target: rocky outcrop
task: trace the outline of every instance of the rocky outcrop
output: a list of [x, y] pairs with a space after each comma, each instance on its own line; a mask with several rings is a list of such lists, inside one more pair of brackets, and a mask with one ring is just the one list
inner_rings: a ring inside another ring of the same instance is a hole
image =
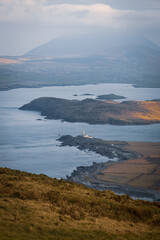
[[125, 146], [127, 145], [127, 142], [116, 142], [112, 143], [101, 139], [93, 138], [89, 138], [81, 136], [74, 137], [70, 135], [66, 135], [61, 137], [57, 140], [61, 142], [61, 146], [76, 146], [78, 149], [83, 150], [88, 150], [96, 153], [102, 155], [100, 156], [105, 156], [111, 159], [118, 158], [116, 159], [121, 160], [134, 159], [141, 158], [142, 156], [141, 154], [136, 152], [130, 151], [125, 150], [124, 147]]

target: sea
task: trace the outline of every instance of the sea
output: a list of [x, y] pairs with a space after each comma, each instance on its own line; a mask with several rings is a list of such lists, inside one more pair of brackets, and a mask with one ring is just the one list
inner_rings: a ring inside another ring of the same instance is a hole
[[81, 151], [74, 147], [60, 147], [60, 142], [56, 140], [61, 136], [67, 134], [75, 136], [80, 135], [83, 130], [88, 134], [100, 139], [109, 140], [134, 141], [141, 142], [160, 142], [160, 124], [143, 125], [135, 126], [130, 126], [98, 125], [92, 125], [84, 123], [71, 123], [60, 120], [47, 120], [37, 112], [19, 110], [18, 108], [36, 98], [41, 97], [56, 97], [60, 98], [81, 100], [87, 98], [95, 98], [99, 95], [112, 93], [126, 97], [123, 101], [130, 100], [147, 100], [158, 99], [160, 95], [160, 89], [156, 88], [136, 88], [130, 84], [99, 84], [97, 85], [69, 86], [60, 86], [36, 88], [23, 88], [4, 91], [0, 91], [0, 166], [39, 174], [42, 173], [54, 178], [66, 178], [66, 175], [70, 175], [74, 169], [79, 166], [87, 166], [92, 165], [93, 162], [105, 162], [109, 160], [107, 157], [103, 157], [97, 154], [87, 151]]

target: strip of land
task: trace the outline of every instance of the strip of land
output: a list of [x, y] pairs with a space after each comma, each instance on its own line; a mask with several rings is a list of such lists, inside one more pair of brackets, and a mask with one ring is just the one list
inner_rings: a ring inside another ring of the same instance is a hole
[[78, 167], [71, 175], [68, 179], [69, 180], [77, 182], [84, 184], [89, 187], [102, 190], [109, 188], [118, 193], [124, 193], [128, 194], [132, 196], [143, 198], [150, 198], [157, 201], [160, 201], [160, 143], [127, 142], [105, 141], [100, 139], [83, 137], [81, 136], [74, 137], [66, 135], [68, 136], [63, 136], [58, 140], [62, 142], [61, 146], [75, 146], [82, 150], [88, 150], [110, 158], [111, 159], [116, 157], [119, 161], [110, 161], [103, 163], [93, 163], [93, 165], [88, 167]]
[[41, 112], [41, 115], [46, 117], [48, 119], [60, 119], [64, 121], [73, 122], [83, 122], [91, 124], [102, 124], [125, 125], [139, 125], [155, 123], [160, 123], [160, 101], [126, 101], [122, 102], [106, 101], [100, 101], [92, 99], [86, 99], [81, 101], [75, 100], [71, 100], [49, 97], [42, 97], [31, 101], [31, 102], [20, 107], [21, 110], [28, 110]]

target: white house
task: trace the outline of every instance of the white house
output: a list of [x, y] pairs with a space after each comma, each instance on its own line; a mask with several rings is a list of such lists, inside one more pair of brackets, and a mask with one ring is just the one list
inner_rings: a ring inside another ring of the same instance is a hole
[[85, 137], [86, 138], [95, 138], [93, 136], [89, 136], [88, 133], [87, 135], [83, 129], [81, 136]]

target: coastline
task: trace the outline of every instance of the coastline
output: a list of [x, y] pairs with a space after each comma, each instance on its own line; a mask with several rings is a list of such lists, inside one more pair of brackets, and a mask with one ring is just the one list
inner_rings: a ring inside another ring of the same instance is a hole
[[63, 121], [72, 122], [82, 122], [94, 125], [97, 124], [126, 125], [140, 125], [151, 124], [160, 122], [160, 101], [125, 101], [121, 102], [109, 101], [101, 101], [89, 98], [83, 99], [84, 100], [67, 99], [52, 97], [39, 97], [24, 105], [19, 108], [21, 110], [25, 110], [36, 111], [40, 112], [43, 117], [44, 115], [46, 119], [59, 119]]
[[[120, 84], [118, 83], [120, 82], [103, 82], [95, 83], [89, 82], [87, 83], [70, 83], [66, 84], [62, 83], [62, 84], [57, 83], [53, 84], [34, 84], [36, 85], [32, 84], [28, 85], [22, 84], [16, 84], [12, 86], [7, 86], [9, 85], [3, 86], [5, 87], [0, 86], [0, 92], [12, 90], [16, 89], [25, 88], [35, 88], [52, 87], [58, 87], [75, 86], [80, 86], [91, 85], [108, 84]], [[120, 83], [121, 84], [127, 84], [131, 85], [135, 88], [160, 88], [160, 86], [152, 86], [154, 85], [144, 86], [146, 85], [142, 86], [137, 84], [124, 82], [125, 83]]]
[[[157, 154], [160, 143], [152, 144], [154, 143], [136, 143], [124, 142], [106, 141], [99, 139], [91, 138], [87, 138], [80, 136], [74, 137], [67, 135], [58, 139], [61, 143], [61, 147], [66, 146], [74, 146], [81, 150], [85, 150], [87, 149], [103, 156], [109, 157], [111, 159], [117, 158], [119, 160], [115, 161], [109, 160], [108, 162], [100, 163], [93, 162], [92, 166], [80, 166], [75, 169], [70, 176], [66, 176], [68, 181], [73, 181], [84, 185], [90, 188], [101, 190], [105, 190], [109, 189], [114, 192], [118, 194], [126, 194], [134, 198], [139, 198], [145, 200], [156, 201], [160, 201], [160, 193], [158, 185], [156, 189], [156, 181], [158, 183], [160, 179], [157, 180], [158, 172], [154, 173], [156, 172], [160, 166], [159, 161], [159, 157], [155, 158], [151, 157]], [[144, 184], [145, 180], [142, 179], [146, 177], [148, 179], [152, 178], [152, 181], [150, 180], [147, 185], [143, 187], [142, 183]], [[138, 144], [143, 151], [139, 152], [135, 151]], [[149, 146], [152, 150], [152, 152], [149, 152]], [[139, 178], [138, 182], [134, 183], [135, 179], [137, 180]], [[148, 151], [147, 153], [146, 147]]]
[[[28, 85], [22, 84], [16, 84], [12, 86], [7, 86], [1, 87], [0, 85], [0, 91], [7, 91], [16, 89], [25, 88], [35, 88], [52, 87], [56, 87], [77, 86], [93, 85], [108, 84], [120, 84], [117, 82], [118, 83], [114, 82], [103, 82], [95, 83], [89, 82], [87, 83], [70, 83], [66, 84], [62, 83], [63, 84], [58, 83], [48, 84], [34, 84], [36, 85], [32, 84]], [[140, 86], [136, 85], [133, 83], [134, 84], [129, 83], [125, 83], [125, 82], [123, 83], [119, 83], [122, 84], [127, 84], [133, 86], [135, 88], [156, 88], [158, 87], [151, 86], [145, 87], [147, 86]], [[160, 89], [160, 86], [159, 87]]]
[[77, 169], [72, 172], [71, 176], [66, 176], [68, 181], [71, 181], [85, 185], [87, 187], [94, 189], [103, 191], [109, 189], [117, 194], [121, 195], [126, 194], [133, 198], [137, 199], [138, 198], [143, 200], [154, 201], [160, 202], [160, 193], [150, 189], [145, 189], [134, 187], [128, 185], [116, 184], [108, 181], [100, 181], [96, 179], [95, 174], [95, 173], [99, 172], [99, 174], [108, 166], [112, 166], [110, 165], [115, 163], [111, 161], [110, 161], [106, 163], [98, 163], [92, 162], [94, 163], [90, 166], [86, 166], [88, 167], [83, 166], [77, 167]]

